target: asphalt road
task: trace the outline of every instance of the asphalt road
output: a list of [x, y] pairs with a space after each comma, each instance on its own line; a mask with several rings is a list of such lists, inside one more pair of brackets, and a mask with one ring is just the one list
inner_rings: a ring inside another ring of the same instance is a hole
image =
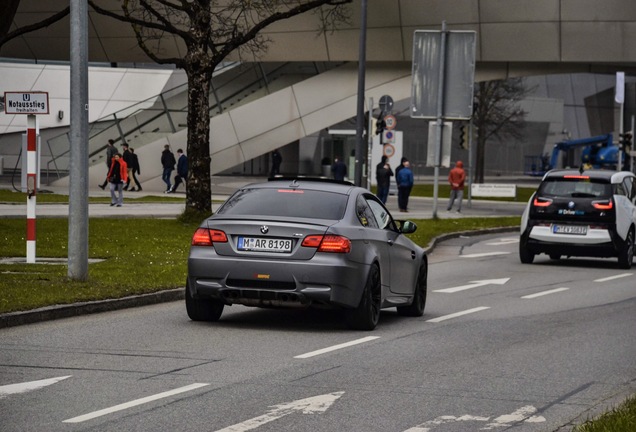
[[636, 391], [636, 294], [633, 271], [620, 270], [614, 260], [573, 259], [554, 261], [539, 256], [533, 265], [519, 264], [515, 233], [458, 238], [439, 244], [430, 256], [429, 295], [425, 315], [420, 318], [399, 317], [391, 308], [383, 313], [378, 328], [372, 332], [348, 331], [340, 315], [329, 311], [276, 311], [233, 306], [226, 309], [219, 324], [189, 322], [181, 301], [14, 327], [0, 330], [0, 425], [1, 431], [249, 431], [346, 431], [447, 432], [487, 430], [532, 432], [570, 430], [570, 423], [602, 411]]

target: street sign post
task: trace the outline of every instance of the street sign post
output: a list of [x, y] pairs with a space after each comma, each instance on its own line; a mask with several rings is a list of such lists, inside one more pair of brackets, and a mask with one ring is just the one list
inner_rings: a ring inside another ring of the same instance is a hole
[[49, 113], [48, 92], [5, 92], [5, 114], [27, 115], [26, 148], [26, 181], [27, 203], [26, 246], [26, 263], [36, 263], [36, 214], [37, 190], [39, 183], [39, 129], [36, 115]]

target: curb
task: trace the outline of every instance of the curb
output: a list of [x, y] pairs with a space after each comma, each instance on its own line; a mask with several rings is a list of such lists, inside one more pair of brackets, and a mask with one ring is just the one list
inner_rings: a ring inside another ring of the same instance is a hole
[[178, 289], [166, 290], [153, 293], [125, 297], [118, 299], [113, 299], [75, 303], [64, 305], [58, 305], [40, 308], [28, 311], [14, 312], [4, 314], [0, 314], [0, 328], [17, 326], [45, 321], [116, 310], [149, 305], [172, 301], [183, 300], [185, 296], [184, 288], [176, 288]]
[[[178, 288], [158, 292], [115, 299], [75, 303], [64, 305], [58, 305], [40, 308], [28, 311], [13, 312], [0, 315], [0, 328], [5, 328], [89, 314], [118, 310], [180, 300], [184, 300], [185, 296], [184, 288]], [[491, 234], [518, 231], [519, 227], [500, 227], [477, 230], [456, 232], [441, 235], [433, 239], [425, 249], [426, 254], [431, 253], [437, 244], [445, 240], [459, 237], [463, 235], [474, 235]]]

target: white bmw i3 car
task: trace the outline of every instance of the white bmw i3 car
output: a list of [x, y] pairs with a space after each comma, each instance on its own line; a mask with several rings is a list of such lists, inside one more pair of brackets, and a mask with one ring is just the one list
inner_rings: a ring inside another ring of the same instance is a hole
[[634, 253], [634, 241], [636, 229], [636, 177], [633, 173], [625, 171], [593, 170], [553, 170], [545, 174], [538, 189], [530, 199], [522, 217], [520, 231], [519, 255], [522, 263], [531, 264], [537, 254], [546, 254], [552, 259], [574, 256], [599, 257], [617, 257], [620, 268], [631, 269]]

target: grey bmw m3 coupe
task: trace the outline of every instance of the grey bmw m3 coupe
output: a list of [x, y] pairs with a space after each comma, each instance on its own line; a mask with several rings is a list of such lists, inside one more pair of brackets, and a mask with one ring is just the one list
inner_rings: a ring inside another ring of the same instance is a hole
[[262, 183], [248, 185], [238, 190], [218, 209], [217, 213], [204, 221], [193, 235], [189, 256], [185, 300], [188, 316], [194, 321], [219, 321], [225, 306], [236, 304], [268, 308], [299, 308], [318, 307], [343, 309], [350, 328], [362, 330], [373, 330], [378, 323], [381, 309], [395, 307], [401, 316], [423, 316], [426, 301], [428, 264], [424, 250], [404, 235], [416, 231], [415, 223], [408, 221], [396, 221], [378, 198], [367, 190], [348, 183], [329, 180], [297, 178], [276, 178]]

